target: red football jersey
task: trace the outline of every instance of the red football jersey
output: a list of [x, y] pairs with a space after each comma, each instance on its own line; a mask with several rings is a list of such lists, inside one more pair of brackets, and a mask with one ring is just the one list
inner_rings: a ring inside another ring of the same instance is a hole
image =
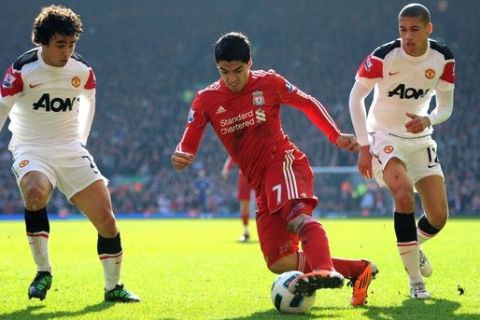
[[274, 71], [255, 70], [250, 72], [248, 82], [240, 92], [233, 92], [229, 90], [221, 79], [202, 90], [198, 92], [193, 101], [185, 131], [176, 151], [192, 154], [196, 153], [206, 125], [210, 123], [227, 151], [246, 176], [251, 186], [255, 188], [261, 183], [265, 169], [274, 157], [279, 154], [283, 155], [286, 149], [297, 148], [283, 131], [280, 116], [280, 104], [287, 104], [304, 112], [313, 124], [319, 128], [334, 144], [340, 133], [334, 122], [321, 104], [313, 97], [304, 93]]

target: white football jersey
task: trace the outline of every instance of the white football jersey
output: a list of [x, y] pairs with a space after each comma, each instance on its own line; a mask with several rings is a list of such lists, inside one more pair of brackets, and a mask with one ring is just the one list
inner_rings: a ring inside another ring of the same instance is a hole
[[411, 119], [404, 114], [408, 112], [423, 116], [428, 115], [431, 99], [435, 92], [453, 90], [455, 81], [455, 61], [452, 52], [444, 45], [430, 39], [427, 51], [422, 56], [414, 57], [407, 54], [403, 48], [401, 38], [379, 47], [366, 57], [360, 66], [356, 75], [356, 81], [368, 88], [374, 88], [374, 97], [368, 113], [367, 122], [367, 132], [383, 131], [406, 138], [424, 136], [432, 133], [432, 127], [427, 128], [423, 132], [415, 134], [407, 132], [404, 125]]
[[79, 106], [87, 108], [94, 108], [96, 83], [93, 71], [81, 56], [75, 52], [64, 67], [54, 67], [46, 64], [41, 57], [41, 47], [37, 47], [21, 55], [9, 68], [1, 84], [0, 108], [11, 108], [9, 115], [10, 119], [9, 130], [13, 133], [9, 148], [12, 152], [19, 146], [46, 147], [53, 145], [62, 145], [78, 143], [82, 143], [81, 131], [79, 119]]

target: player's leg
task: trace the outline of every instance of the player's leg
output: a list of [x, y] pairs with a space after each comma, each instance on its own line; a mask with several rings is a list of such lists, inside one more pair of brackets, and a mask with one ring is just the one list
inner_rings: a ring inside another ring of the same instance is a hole
[[51, 272], [51, 266], [49, 261], [48, 248], [48, 242], [50, 227], [46, 209], [53, 187], [48, 178], [42, 173], [38, 171], [32, 171], [23, 176], [19, 184], [25, 207], [25, 220], [27, 236], [30, 246], [33, 258], [37, 266], [37, 271], [46, 271]]
[[[445, 187], [443, 177], [436, 175], [422, 178], [415, 185], [420, 196], [425, 213], [418, 221], [417, 231], [417, 235], [420, 245], [437, 235], [447, 222], [448, 216], [448, 205]], [[420, 266], [423, 276], [431, 276], [433, 271], [429, 261], [424, 253], [420, 250]]]
[[268, 211], [272, 215], [279, 215], [283, 221], [283, 229], [297, 236], [301, 242], [303, 250], [313, 270], [312, 272], [303, 275], [291, 283], [291, 290], [301, 294], [311, 294], [318, 288], [337, 288], [343, 286], [343, 276], [334, 270], [331, 259], [328, 239], [325, 230], [321, 224], [311, 217], [313, 209], [318, 202], [313, 193], [313, 175], [307, 157], [302, 153], [296, 150], [287, 150], [282, 157], [271, 163], [265, 174], [265, 182], [260, 191], [265, 195]]
[[32, 256], [37, 268], [37, 273], [28, 290], [28, 296], [42, 300], [46, 297], [47, 292], [50, 288], [52, 283], [51, 266], [49, 259], [48, 242], [50, 229], [48, 217], [46, 208], [55, 184], [55, 179], [52, 171], [47, 162], [45, 162], [31, 154], [22, 154], [15, 157], [17, 160], [12, 164], [12, 169], [17, 179], [17, 183], [24, 202], [26, 233]]
[[98, 232], [97, 251], [104, 270], [105, 286], [105, 300], [110, 301], [131, 302], [140, 300], [137, 296], [124, 289], [120, 282], [121, 265], [123, 256], [120, 234], [117, 227], [116, 220], [114, 216], [109, 192], [106, 186], [107, 179], [102, 175], [96, 166], [92, 157], [85, 148], [80, 148], [70, 151], [60, 167], [56, 169], [58, 181], [58, 187], [73, 204], [86, 215], [88, 219], [92, 222]]
[[421, 217], [419, 221], [419, 241], [422, 243], [436, 235], [442, 229], [446, 223], [448, 218], [448, 204], [443, 172], [436, 153], [437, 143], [431, 138], [428, 145], [415, 150], [409, 157], [409, 162], [412, 179], [415, 181], [415, 186], [420, 196], [426, 215]]
[[[328, 238], [325, 230], [322, 224], [315, 219], [311, 217], [313, 208], [306, 205], [303, 212], [289, 220], [286, 220], [287, 230], [296, 234], [299, 238], [301, 242], [303, 251], [313, 270], [319, 270], [334, 271], [333, 262], [332, 264]], [[284, 219], [288, 216], [292, 216], [292, 210], [295, 210], [295, 206], [290, 206], [286, 205], [281, 211], [280, 213]]]
[[[265, 258], [271, 271], [279, 274], [286, 271], [297, 270], [309, 275], [313, 270], [310, 264], [306, 258], [304, 252], [297, 248], [298, 238], [290, 233], [283, 234], [284, 230], [281, 223], [278, 219], [278, 215], [267, 215], [266, 217], [273, 219], [277, 218], [277, 226], [283, 235], [285, 245], [281, 246], [278, 244], [271, 246], [270, 255], [266, 254]], [[350, 283], [353, 289], [351, 304], [355, 306], [362, 305], [366, 303], [368, 287], [378, 271], [374, 264], [366, 260], [353, 260], [349, 259], [331, 258], [335, 269], [346, 278], [350, 279]], [[265, 233], [265, 227], [260, 225], [258, 230], [262, 230], [259, 238], [264, 247], [269, 247], [264, 243], [266, 242]], [[278, 251], [278, 247], [288, 248], [288, 242], [295, 244], [289, 252], [283, 252], [286, 256], [282, 256], [280, 251]], [[270, 222], [265, 225], [272, 227], [275, 223]], [[272, 242], [278, 241], [278, 237], [272, 237]], [[266, 249], [263, 253], [268, 252]]]
[[[261, 248], [268, 267], [272, 272], [280, 274], [284, 272], [298, 269], [298, 263], [297, 256], [299, 239], [296, 234], [288, 231], [285, 227], [285, 223], [282, 217], [278, 213], [272, 214], [265, 212], [257, 212], [257, 227]], [[319, 288], [335, 288], [343, 286], [343, 277], [335, 271], [331, 269], [325, 270], [316, 269], [307, 273], [294, 281], [296, 284], [292, 286], [292, 291], [301, 294], [309, 295]]]
[[436, 175], [423, 178], [416, 183], [415, 186], [420, 196], [426, 215], [423, 215], [419, 220], [419, 241], [422, 243], [434, 237], [446, 224], [448, 217], [448, 205], [446, 191], [443, 177]]
[[383, 178], [391, 193], [395, 204], [394, 221], [394, 225], [397, 242], [397, 247], [404, 266], [409, 276], [412, 297], [424, 299], [429, 298], [429, 294], [425, 291], [422, 277], [419, 266], [419, 246], [417, 240], [416, 226], [414, 214], [415, 203], [414, 196], [413, 182], [407, 173], [404, 163], [399, 159], [395, 157], [389, 159], [384, 168]]
[[284, 225], [284, 221], [279, 214], [269, 214], [265, 198], [262, 194], [257, 193], [257, 204], [256, 223], [260, 246], [266, 263], [269, 270], [276, 274], [280, 274], [287, 271], [297, 270], [296, 266], [297, 262], [296, 253], [299, 250], [298, 245], [298, 237], [293, 233], [287, 231]]
[[301, 275], [291, 283], [290, 291], [304, 295], [310, 295], [318, 289], [325, 288], [339, 288], [343, 286], [344, 277], [334, 269], [331, 258], [328, 240], [325, 230], [321, 224], [311, 217], [313, 207], [308, 201], [302, 200], [292, 200], [282, 207], [279, 213], [287, 227], [287, 230], [297, 235], [301, 242], [303, 251], [312, 271]]
[[248, 183], [247, 179], [240, 169], [239, 171], [238, 178], [238, 197], [240, 209], [240, 214], [243, 227], [243, 233], [239, 240], [242, 242], [247, 242], [250, 238], [249, 225], [248, 227], [249, 222], [250, 200], [251, 192], [251, 188]]
[[[357, 306], [366, 304], [366, 300], [368, 293], [368, 288], [371, 282], [379, 271], [373, 263], [367, 260], [361, 259], [345, 259], [332, 257], [333, 265], [336, 271], [351, 281], [347, 284], [353, 288], [351, 303], [353, 306]], [[313, 271], [305, 256], [303, 251], [298, 251], [295, 257], [297, 262], [296, 266], [296, 270], [306, 273]]]
[[120, 236], [116, 223], [112, 208], [110, 195], [103, 180], [97, 180], [87, 187], [73, 195], [70, 199], [87, 217], [93, 224], [98, 232], [97, 252], [102, 263], [104, 271], [105, 283], [105, 300], [109, 301], [130, 302], [136, 302], [141, 300], [136, 295], [126, 290], [120, 282], [120, 278], [121, 266], [123, 255]]
[[[436, 152], [437, 147], [434, 140], [431, 138], [429, 144], [420, 148], [412, 153], [409, 157], [410, 172], [421, 200], [425, 214], [420, 217], [417, 224], [417, 235], [420, 246], [426, 241], [436, 236], [447, 222], [448, 216], [448, 205], [443, 173]], [[420, 249], [420, 269], [423, 276], [428, 277], [432, 275], [433, 271], [430, 263], [425, 254]]]
[[[363, 305], [367, 303], [368, 289], [373, 279], [375, 278], [379, 271], [375, 264], [367, 260], [349, 260], [333, 258], [332, 260], [336, 269], [346, 277], [350, 278], [349, 286], [352, 286], [352, 293], [351, 304], [354, 306], [358, 306]], [[347, 273], [339, 265], [339, 264], [343, 264], [351, 272]], [[344, 275], [342, 271], [346, 273]]]
[[249, 226], [249, 219], [250, 201], [248, 200], [239, 200], [240, 209], [240, 213], [243, 227], [243, 233], [241, 237], [240, 238], [240, 242], [245, 242], [249, 241], [250, 237]]

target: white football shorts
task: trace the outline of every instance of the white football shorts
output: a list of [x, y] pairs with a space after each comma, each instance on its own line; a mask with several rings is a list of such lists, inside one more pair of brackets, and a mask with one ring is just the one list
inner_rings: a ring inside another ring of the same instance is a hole
[[417, 138], [404, 138], [389, 134], [389, 133], [377, 131], [369, 134], [370, 148], [373, 156], [372, 161], [372, 166], [375, 179], [380, 186], [385, 186], [383, 179], [383, 170], [390, 159], [394, 158], [398, 158], [406, 165], [407, 172], [412, 179], [414, 183], [425, 177], [435, 175], [444, 177], [439, 160], [437, 156], [437, 145], [430, 135]]
[[69, 200], [77, 193], [98, 180], [103, 180], [107, 186], [108, 180], [100, 172], [95, 163], [92, 155], [84, 148], [79, 144], [74, 146], [70, 145], [66, 146], [52, 146], [47, 149], [43, 148], [27, 147], [17, 147], [13, 154], [13, 161], [12, 170], [16, 178], [17, 184], [19, 184], [23, 176], [29, 172], [34, 171], [38, 171], [46, 175], [53, 187], [57, 187]]

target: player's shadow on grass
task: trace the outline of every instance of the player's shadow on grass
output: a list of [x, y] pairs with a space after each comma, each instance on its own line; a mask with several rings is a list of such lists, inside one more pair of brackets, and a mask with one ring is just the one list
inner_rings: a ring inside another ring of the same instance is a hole
[[480, 320], [480, 314], [455, 314], [455, 312], [460, 306], [459, 302], [443, 299], [437, 299], [433, 298], [428, 300], [417, 300], [409, 298], [403, 301], [402, 306], [394, 306], [390, 307], [380, 306], [382, 307], [369, 306], [361, 307], [365, 309], [363, 315], [370, 319], [379, 320], [401, 319], [404, 320], [414, 319], [429, 320], [447, 319]]
[[238, 244], [246, 246], [254, 244], [256, 245], [260, 242], [258, 240], [254, 239], [248, 239], [250, 240], [246, 241], [237, 240], [236, 243], [238, 243]]
[[[402, 306], [385, 307], [367, 306], [357, 308], [348, 314], [353, 317], [355, 312], [362, 313], [362, 316], [376, 320], [389, 320], [393, 319], [412, 320], [430, 320], [449, 319], [476, 320], [480, 320], [480, 314], [455, 314], [455, 311], [460, 307], [460, 303], [443, 299], [431, 299], [427, 302], [418, 300], [408, 299], [403, 302]], [[300, 315], [288, 314], [282, 314], [274, 309], [239, 317], [226, 318], [225, 320], [248, 320], [253, 319], [258, 320], [293, 319], [291, 320], [304, 319], [341, 319], [345, 314], [345, 310], [353, 307], [348, 306], [342, 307], [330, 307], [324, 308], [321, 306], [313, 306], [313, 314]], [[314, 314], [320, 311], [320, 314]]]
[[[330, 310], [328, 314], [324, 313], [318, 315], [312, 314], [287, 314], [278, 312], [276, 309], [272, 308], [273, 309], [267, 311], [259, 312], [244, 316], [239, 317], [227, 318], [223, 319], [226, 320], [269, 320], [284, 319], [288, 320], [289, 319], [293, 320], [310, 319], [331, 319], [335, 318], [338, 319], [338, 315]], [[313, 306], [313, 310], [318, 309], [322, 309], [322, 307]]]
[[90, 313], [94, 313], [105, 310], [113, 306], [115, 304], [111, 303], [102, 302], [94, 305], [87, 306], [81, 310], [75, 311], [59, 311], [40, 313], [36, 313], [42, 311], [40, 310], [46, 307], [43, 305], [29, 306], [22, 310], [15, 311], [7, 314], [0, 314], [0, 319], [23, 319], [31, 319], [42, 320], [64, 318], [68, 319], [68, 318], [76, 316], [86, 315]]

